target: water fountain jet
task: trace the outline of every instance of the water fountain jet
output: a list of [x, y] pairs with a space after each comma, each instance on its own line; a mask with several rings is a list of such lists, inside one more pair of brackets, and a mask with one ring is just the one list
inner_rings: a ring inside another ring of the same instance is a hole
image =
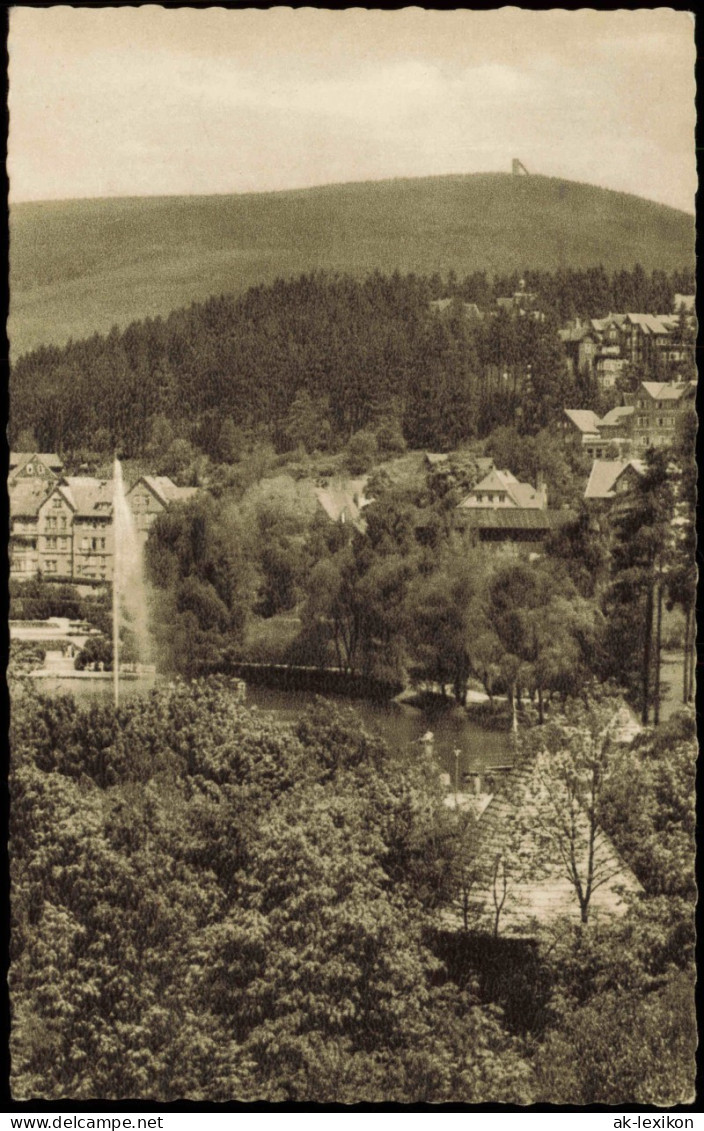
[[113, 632], [113, 686], [115, 707], [119, 705], [120, 630], [126, 626], [133, 636], [139, 663], [150, 663], [152, 651], [148, 622], [146, 585], [144, 576], [142, 544], [126, 497], [120, 461], [115, 457], [113, 476], [113, 527], [114, 549], [112, 626]]

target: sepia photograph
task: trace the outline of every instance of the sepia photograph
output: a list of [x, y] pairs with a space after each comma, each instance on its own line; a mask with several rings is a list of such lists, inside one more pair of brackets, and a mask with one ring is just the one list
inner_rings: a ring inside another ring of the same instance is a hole
[[665, 7], [621, 10], [94, 6], [50, 4], [9, 8], [9, 470], [9, 795], [11, 1095], [15, 1104], [507, 1105], [646, 1106], [656, 1111], [695, 1103], [695, 832], [697, 577], [694, 14]]

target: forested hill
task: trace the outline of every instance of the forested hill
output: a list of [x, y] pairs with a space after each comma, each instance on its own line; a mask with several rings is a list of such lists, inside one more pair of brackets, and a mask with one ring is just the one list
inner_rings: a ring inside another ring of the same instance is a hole
[[601, 316], [611, 310], [671, 311], [675, 292], [692, 289], [688, 272], [645, 272], [640, 266], [608, 276], [603, 270], [526, 272], [525, 281], [547, 313], [544, 321], [500, 315], [473, 321], [465, 316], [460, 300], [441, 315], [431, 307], [432, 300], [447, 294], [491, 310], [497, 295], [514, 293], [519, 276], [497, 276], [491, 283], [482, 271], [462, 279], [374, 273], [364, 280], [320, 272], [253, 288], [242, 296], [224, 295], [173, 312], [167, 319], [150, 319], [61, 347], [43, 347], [21, 357], [10, 369], [11, 439], [15, 448], [65, 452], [88, 449], [139, 458], [154, 442], [155, 431], [166, 420], [174, 434], [214, 456], [220, 447], [220, 430], [227, 419], [246, 429], [263, 430], [278, 448], [343, 446], [356, 431], [392, 420], [410, 446], [449, 449], [473, 437], [484, 437], [499, 425], [514, 422], [531, 435], [557, 418], [566, 404], [589, 408], [568, 377], [557, 325], [572, 314]]
[[329, 186], [286, 192], [226, 196], [110, 199], [17, 204], [11, 210], [11, 313], [9, 327], [14, 358], [41, 343], [58, 344], [169, 311], [217, 293], [242, 293], [251, 285], [319, 268], [339, 270], [360, 276], [374, 270], [431, 273], [503, 272], [601, 265], [611, 271], [641, 263], [646, 270], [687, 268], [693, 263], [694, 217], [634, 196], [583, 184], [539, 176], [513, 177], [507, 174], [475, 174]]

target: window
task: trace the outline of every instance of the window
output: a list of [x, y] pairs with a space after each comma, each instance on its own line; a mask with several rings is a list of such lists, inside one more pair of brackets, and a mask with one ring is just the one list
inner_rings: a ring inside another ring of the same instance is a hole
[[46, 520], [46, 529], [48, 530], [55, 531], [57, 528], [57, 521], [56, 517], [48, 516]]
[[46, 560], [44, 564], [47, 573], [57, 573], [57, 564], [56, 560]]
[[46, 536], [46, 549], [56, 549], [57, 544], [57, 540], [56, 536]]
[[93, 551], [97, 550], [98, 546], [98, 539], [94, 537], [91, 541], [91, 548]]
[[66, 516], [61, 516], [60, 521], [60, 526], [61, 530], [66, 530], [67, 528], [67, 521]]
[[100, 547], [101, 551], [106, 549], [106, 539], [101, 537], [100, 542]]
[[56, 495], [52, 500], [52, 504], [55, 509], [61, 508], [62, 504], [62, 500], [60, 496]]
[[89, 540], [87, 537], [83, 537], [81, 541], [81, 549], [83, 552], [87, 552], [89, 548]]
[[34, 473], [34, 468], [33, 464], [29, 463], [28, 463], [25, 468], [25, 473], [28, 475], [33, 475]]
[[59, 540], [59, 548], [64, 551], [67, 549], [68, 538], [62, 537]]

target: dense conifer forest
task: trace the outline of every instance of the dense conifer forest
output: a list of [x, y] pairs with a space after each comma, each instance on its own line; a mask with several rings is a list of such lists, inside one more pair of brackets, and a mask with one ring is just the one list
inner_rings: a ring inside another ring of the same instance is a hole
[[[522, 432], [535, 433], [567, 405], [587, 404], [595, 391], [573, 386], [568, 378], [556, 327], [574, 315], [597, 318], [612, 310], [671, 311], [675, 292], [692, 289], [691, 273], [634, 270], [609, 274], [602, 269], [525, 272], [524, 280], [546, 314], [544, 322], [502, 314], [475, 322], [464, 313], [463, 300], [491, 310], [497, 296], [512, 294], [519, 285], [519, 274], [492, 277], [480, 271], [465, 278], [374, 273], [362, 281], [346, 276], [319, 273], [251, 288], [244, 296], [221, 295], [172, 314], [59, 347], [43, 347], [19, 358], [11, 373], [12, 443], [29, 430], [42, 450], [118, 452], [127, 457], [140, 457], [153, 439], [155, 423], [167, 421], [173, 433], [210, 455], [217, 455], [223, 420], [261, 432], [281, 450], [296, 446], [303, 418], [314, 421], [319, 447], [343, 445], [363, 427], [391, 416], [410, 446], [448, 449], [512, 421]], [[437, 297], [454, 297], [457, 301], [441, 315], [429, 305]]]

